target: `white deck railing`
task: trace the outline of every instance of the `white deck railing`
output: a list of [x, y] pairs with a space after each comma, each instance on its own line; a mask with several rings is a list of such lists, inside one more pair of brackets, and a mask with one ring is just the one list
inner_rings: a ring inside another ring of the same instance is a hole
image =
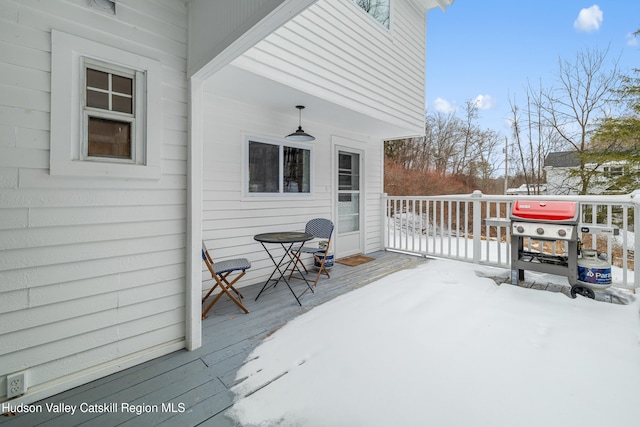
[[[383, 205], [386, 218], [385, 249], [395, 250], [427, 256], [440, 257], [511, 268], [511, 262], [509, 214], [514, 200], [556, 200], [575, 201], [579, 203], [581, 224], [619, 227], [619, 235], [593, 235], [579, 231], [583, 248], [594, 248], [606, 254], [612, 264], [613, 286], [633, 290], [640, 287], [640, 275], [634, 275], [634, 256], [640, 245], [635, 238], [634, 230], [640, 230], [640, 192], [619, 196], [506, 196], [485, 195], [478, 191], [468, 195], [454, 195], [423, 197], [403, 197], [383, 196]], [[562, 247], [556, 248], [555, 243], [550, 250], [554, 254], [562, 252]], [[484, 221], [490, 217], [495, 221]], [[497, 223], [501, 225], [488, 225]]]

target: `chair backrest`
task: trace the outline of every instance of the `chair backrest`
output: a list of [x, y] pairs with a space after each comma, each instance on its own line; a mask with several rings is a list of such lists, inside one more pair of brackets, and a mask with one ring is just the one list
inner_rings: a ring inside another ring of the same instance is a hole
[[315, 218], [306, 223], [305, 232], [312, 234], [318, 238], [330, 239], [334, 228], [333, 222], [327, 219], [321, 218]]
[[202, 241], [202, 258], [208, 268], [212, 274], [216, 274], [215, 273], [213, 269], [213, 260], [211, 256], [208, 251], [208, 250], [204, 241]]
[[202, 241], [202, 257], [203, 261], [206, 261], [209, 256], [208, 251], [208, 247], [207, 249], [206, 245], [204, 241]]

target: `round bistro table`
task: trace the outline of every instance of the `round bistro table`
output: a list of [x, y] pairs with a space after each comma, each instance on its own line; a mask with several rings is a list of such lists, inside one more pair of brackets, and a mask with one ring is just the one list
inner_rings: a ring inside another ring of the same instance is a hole
[[[286, 232], [274, 232], [259, 234], [254, 236], [254, 240], [260, 242], [272, 261], [275, 267], [269, 278], [265, 283], [255, 300], [257, 301], [261, 294], [269, 287], [270, 282], [274, 282], [272, 286], [275, 287], [280, 280], [284, 281], [300, 306], [302, 305], [299, 299], [307, 290], [306, 288], [300, 295], [296, 295], [285, 275], [291, 264], [295, 261], [295, 257], [291, 253], [291, 249], [293, 245], [299, 243], [303, 245], [307, 241], [313, 239], [314, 235], [302, 232]], [[277, 247], [269, 249], [266, 244], [277, 244], [285, 251], [279, 261], [276, 261], [273, 252]], [[310, 284], [300, 270], [295, 262], [293, 268], [298, 270], [306, 283], [309, 291], [314, 292]], [[279, 272], [279, 278], [274, 278], [275, 274]]]

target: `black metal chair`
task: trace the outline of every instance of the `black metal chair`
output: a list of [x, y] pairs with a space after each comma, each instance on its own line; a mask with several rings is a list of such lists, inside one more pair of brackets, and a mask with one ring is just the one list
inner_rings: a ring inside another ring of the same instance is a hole
[[316, 238], [326, 240], [319, 242], [319, 246], [306, 246], [304, 245], [292, 248], [292, 252], [295, 259], [289, 278], [291, 279], [298, 263], [308, 275], [309, 271], [301, 259], [302, 254], [309, 254], [313, 256], [314, 262], [318, 269], [316, 277], [314, 281], [314, 287], [316, 286], [321, 274], [325, 274], [327, 277], [331, 277], [325, 265], [329, 252], [334, 226], [333, 222], [328, 219], [320, 218], [315, 218], [306, 223], [305, 232], [312, 234]]

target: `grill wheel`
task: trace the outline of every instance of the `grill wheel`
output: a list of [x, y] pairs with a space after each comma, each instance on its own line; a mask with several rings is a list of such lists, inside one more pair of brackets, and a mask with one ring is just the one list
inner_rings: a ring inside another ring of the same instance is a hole
[[573, 286], [571, 289], [571, 297], [575, 299], [577, 295], [580, 295], [591, 299], [595, 299], [595, 294], [593, 290], [586, 287], [578, 286]]

